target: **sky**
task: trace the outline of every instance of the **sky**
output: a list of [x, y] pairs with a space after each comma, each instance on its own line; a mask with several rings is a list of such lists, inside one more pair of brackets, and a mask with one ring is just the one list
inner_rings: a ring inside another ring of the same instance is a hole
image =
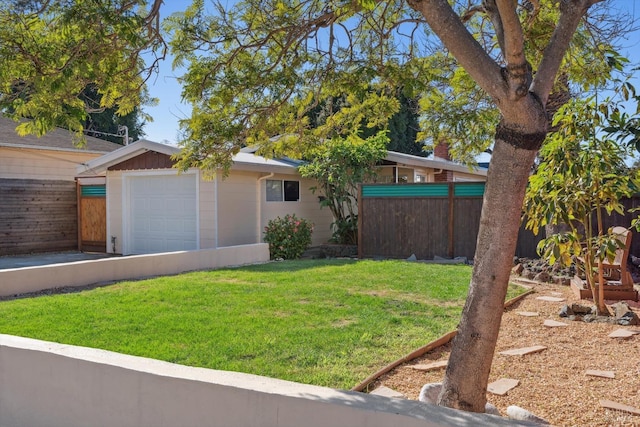
[[[179, 138], [179, 120], [188, 118], [191, 110], [189, 105], [181, 102], [181, 87], [177, 80], [183, 70], [172, 70], [171, 57], [169, 57], [159, 65], [159, 73], [151, 77], [148, 83], [150, 95], [160, 100], [157, 106], [150, 107], [146, 106], [142, 109], [153, 118], [153, 122], [147, 123], [144, 129], [145, 133], [145, 139], [171, 145], [176, 145]], [[627, 39], [622, 44], [624, 45], [622, 53], [634, 63], [640, 63], [640, 47], [640, 29], [629, 35]], [[614, 8], [620, 8], [628, 11], [640, 25], [640, 3], [635, 0], [611, 0], [610, 5]], [[161, 10], [162, 18], [168, 16], [174, 12], [183, 10], [192, 2], [188, 0], [169, 0], [164, 3]], [[635, 80], [636, 87], [640, 89], [640, 74]]]

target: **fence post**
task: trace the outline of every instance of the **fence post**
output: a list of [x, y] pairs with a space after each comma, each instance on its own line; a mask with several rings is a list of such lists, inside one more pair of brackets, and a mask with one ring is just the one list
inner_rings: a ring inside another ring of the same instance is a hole
[[453, 182], [449, 182], [448, 187], [449, 208], [448, 225], [448, 257], [453, 259], [454, 255], [454, 197], [455, 187]]

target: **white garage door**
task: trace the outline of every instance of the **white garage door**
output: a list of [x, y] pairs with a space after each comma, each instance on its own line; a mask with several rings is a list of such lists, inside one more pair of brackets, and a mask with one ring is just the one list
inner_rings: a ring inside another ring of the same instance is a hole
[[128, 254], [134, 254], [153, 253], [197, 249], [197, 221], [196, 174], [191, 174], [175, 175], [134, 176], [128, 177], [129, 187], [129, 201]]

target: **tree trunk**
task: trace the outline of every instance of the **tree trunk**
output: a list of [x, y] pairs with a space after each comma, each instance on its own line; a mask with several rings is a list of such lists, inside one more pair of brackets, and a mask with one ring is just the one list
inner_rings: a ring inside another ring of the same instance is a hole
[[472, 277], [469, 292], [452, 349], [439, 401], [440, 405], [476, 412], [484, 412], [486, 400], [486, 388], [498, 335], [521, 219], [523, 199], [529, 175], [538, 149], [515, 148], [512, 140], [508, 142], [497, 138], [489, 170], [483, 204]]

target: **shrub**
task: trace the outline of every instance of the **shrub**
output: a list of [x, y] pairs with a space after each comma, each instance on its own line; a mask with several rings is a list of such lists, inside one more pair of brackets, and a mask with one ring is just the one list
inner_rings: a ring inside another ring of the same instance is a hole
[[265, 228], [264, 241], [269, 243], [270, 256], [272, 260], [278, 258], [287, 259], [294, 259], [299, 258], [302, 254], [311, 244], [311, 236], [313, 229], [313, 224], [302, 218], [297, 218], [294, 214], [290, 215], [288, 214], [283, 218], [278, 217], [269, 221]]

